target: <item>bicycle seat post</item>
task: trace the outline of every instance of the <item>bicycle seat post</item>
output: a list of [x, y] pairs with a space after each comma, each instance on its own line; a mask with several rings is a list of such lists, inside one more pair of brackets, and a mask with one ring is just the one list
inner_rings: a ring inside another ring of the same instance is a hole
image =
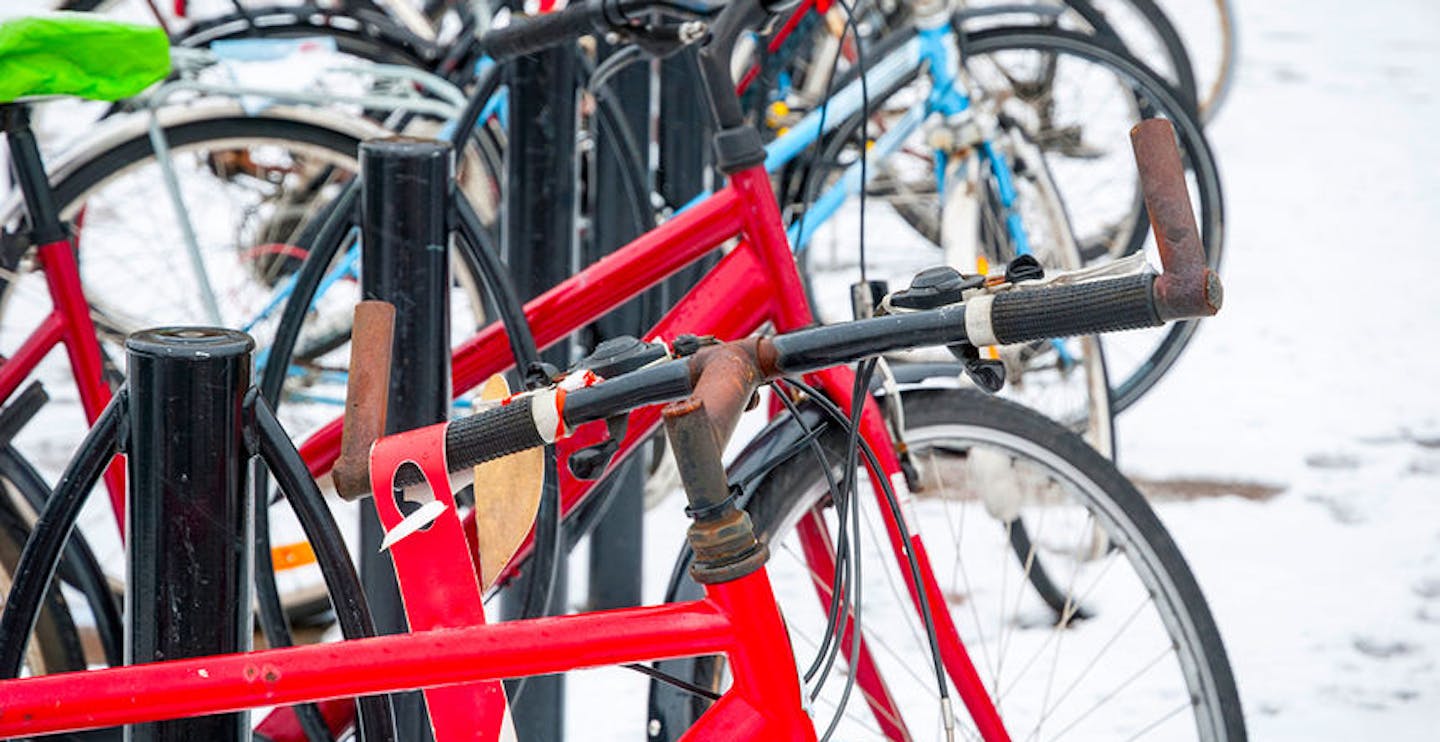
[[66, 237], [49, 183], [37, 141], [31, 126], [28, 106], [19, 102], [0, 106], [0, 127], [5, 132], [11, 157], [11, 164], [30, 218], [32, 238], [35, 244], [40, 245], [61, 241]]

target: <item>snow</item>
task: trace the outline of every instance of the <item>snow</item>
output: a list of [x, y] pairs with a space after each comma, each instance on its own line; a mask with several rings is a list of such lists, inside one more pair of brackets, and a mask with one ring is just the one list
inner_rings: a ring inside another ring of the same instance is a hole
[[1241, 35], [1239, 82], [1209, 133], [1220, 158], [1227, 198], [1226, 307], [1204, 329], [1169, 377], [1120, 422], [1121, 463], [1127, 471], [1152, 476], [1199, 475], [1221, 480], [1258, 481], [1286, 488], [1264, 503], [1232, 497], [1157, 506], [1198, 575], [1224, 636], [1255, 739], [1433, 739], [1440, 721], [1440, 448], [1440, 355], [1434, 347], [1440, 298], [1432, 283], [1440, 258], [1425, 242], [1440, 226], [1440, 145], [1432, 134], [1440, 116], [1440, 49], [1432, 35], [1440, 25], [1440, 6], [1424, 2], [1271, 2], [1237, 2]]
[[[1198, 576], [1225, 639], [1255, 740], [1434, 739], [1440, 724], [1440, 413], [1439, 291], [1440, 255], [1426, 238], [1440, 233], [1440, 119], [1440, 5], [1424, 0], [1237, 0], [1241, 55], [1238, 83], [1209, 133], [1220, 160], [1227, 200], [1226, 307], [1218, 318], [1209, 321], [1171, 374], [1119, 422], [1119, 458], [1125, 471], [1148, 480], [1201, 480], [1220, 492], [1274, 488], [1273, 497], [1222, 496], [1158, 501], [1156, 507]], [[569, 681], [567, 723], [572, 739], [635, 739], [645, 722], [645, 678], [621, 669], [575, 672]], [[684, 521], [673, 499], [647, 515], [646, 599], [659, 600]], [[584, 554], [577, 551], [571, 585], [584, 585]]]

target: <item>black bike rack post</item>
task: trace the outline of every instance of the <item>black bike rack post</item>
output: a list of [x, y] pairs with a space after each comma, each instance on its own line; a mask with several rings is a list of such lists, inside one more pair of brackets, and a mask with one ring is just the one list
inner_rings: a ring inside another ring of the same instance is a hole
[[[451, 144], [433, 140], [397, 137], [364, 142], [360, 148], [362, 253], [361, 278], [363, 297], [391, 302], [396, 308], [386, 434], [417, 428], [448, 419], [451, 396], [449, 328], [449, 238], [448, 221], [454, 164]], [[361, 579], [380, 634], [401, 633], [408, 630], [390, 556], [379, 549], [384, 535], [372, 500], [361, 501], [360, 566]], [[422, 694], [413, 692], [394, 697], [397, 734], [403, 740], [427, 740], [431, 734]]]
[[[519, 296], [528, 300], [569, 277], [575, 255], [576, 161], [575, 156], [577, 97], [576, 52], [572, 45], [565, 46], [518, 58], [507, 66], [510, 120], [506, 159], [506, 204], [502, 225], [503, 252]], [[562, 674], [528, 679], [511, 708], [519, 739], [556, 742], [563, 738], [564, 683]], [[524, 614], [529, 580], [534, 579], [533, 570], [508, 585], [502, 596], [501, 613], [509, 619]], [[549, 607], [562, 610], [566, 600], [565, 569], [562, 563], [556, 571]], [[543, 359], [561, 369], [569, 365], [570, 348], [564, 343], [544, 353]]]
[[[699, 91], [704, 89], [699, 74], [695, 48], [687, 49], [660, 62], [659, 86], [660, 94], [660, 120], [666, 123], [659, 128], [656, 191], [669, 205], [683, 205], [712, 185], [710, 168], [713, 160], [711, 149], [713, 125], [706, 101]], [[696, 281], [704, 269], [682, 271], [686, 289]]]
[[[126, 663], [130, 664], [250, 650], [252, 642], [251, 576], [253, 541], [243, 403], [250, 381], [253, 340], [242, 332], [205, 327], [146, 330], [127, 339], [130, 399], [128, 439], [127, 578], [125, 587]], [[129, 730], [129, 741], [249, 740], [251, 733], [248, 711], [139, 725]]]
[[[590, 533], [588, 609], [597, 610], [638, 606], [642, 599], [642, 576], [644, 493], [644, 457], [633, 456], [609, 475], [606, 511]], [[615, 130], [600, 116], [594, 152], [594, 181], [590, 238], [585, 245], [584, 264], [591, 264], [639, 236], [648, 225], [636, 223], [636, 212], [650, 213], [650, 203], [635, 204], [623, 182], [628, 170], [639, 168], [645, 187], [641, 198], [648, 198], [650, 191], [649, 162], [627, 162], [620, 132]], [[650, 67], [642, 64], [633, 64], [611, 76], [605, 90], [596, 92], [619, 102], [628, 132], [640, 145], [642, 157], [649, 153]], [[595, 322], [588, 352], [605, 339], [626, 335], [641, 337], [663, 312], [663, 294], [652, 290]]]

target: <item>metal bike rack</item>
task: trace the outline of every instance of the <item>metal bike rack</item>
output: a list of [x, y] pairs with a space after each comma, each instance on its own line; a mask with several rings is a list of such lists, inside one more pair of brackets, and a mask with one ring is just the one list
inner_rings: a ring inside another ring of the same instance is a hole
[[[127, 451], [130, 486], [127, 508], [127, 578], [125, 587], [126, 663], [130, 664], [250, 650], [252, 646], [251, 579], [253, 540], [243, 400], [250, 385], [253, 340], [242, 332], [208, 328], [179, 328], [144, 331], [127, 339], [130, 403]], [[127, 739], [139, 741], [249, 740], [251, 733], [248, 711], [139, 725], [130, 729]]]
[[[606, 511], [592, 529], [589, 553], [588, 608], [595, 610], [637, 606], [641, 604], [645, 467], [642, 456], [629, 458], [607, 477]], [[651, 188], [648, 162], [642, 163], [644, 185], [641, 204], [633, 204], [623, 181], [633, 164], [623, 158], [622, 132], [612, 130], [605, 117], [598, 117], [594, 158], [595, 185], [592, 200], [591, 235], [585, 246], [584, 264], [591, 264], [639, 236], [648, 225], [636, 224], [636, 212], [649, 213], [652, 209], [648, 199]], [[613, 75], [604, 91], [596, 92], [623, 103], [621, 114], [645, 159], [649, 152], [650, 66], [633, 64]], [[605, 339], [626, 335], [641, 337], [663, 312], [663, 296], [652, 290], [595, 322], [587, 351]], [[613, 53], [614, 48], [606, 46], [606, 53]]]
[[687, 50], [661, 61], [659, 79], [660, 119], [667, 123], [658, 131], [659, 149], [659, 163], [656, 186], [657, 191], [668, 203], [683, 204], [709, 188], [707, 172], [712, 160], [710, 150], [712, 122], [704, 100], [696, 91], [702, 89], [694, 49]]
[[[576, 187], [575, 156], [576, 126], [576, 55], [572, 45], [517, 58], [507, 66], [510, 112], [506, 162], [507, 194], [502, 233], [503, 253], [520, 298], [529, 299], [569, 277], [574, 262]], [[564, 676], [529, 678], [511, 709], [519, 739], [555, 742], [563, 738]], [[524, 614], [529, 575], [525, 575], [508, 586], [502, 596], [501, 613], [508, 619]], [[565, 570], [562, 564], [556, 572], [549, 603], [552, 608], [566, 604]], [[562, 344], [544, 354], [544, 360], [562, 369], [569, 365], [569, 344]]]
[[[405, 431], [447, 419], [451, 400], [449, 326], [449, 215], [454, 162], [452, 146], [447, 142], [401, 137], [367, 141], [360, 148], [362, 237], [361, 281], [364, 298], [387, 301], [395, 305], [394, 358], [390, 379], [386, 433]], [[379, 548], [384, 535], [372, 500], [361, 501], [360, 576], [380, 633], [402, 633], [408, 629], [390, 557]], [[396, 727], [400, 739], [424, 740], [431, 734], [422, 695], [414, 691], [395, 698]]]

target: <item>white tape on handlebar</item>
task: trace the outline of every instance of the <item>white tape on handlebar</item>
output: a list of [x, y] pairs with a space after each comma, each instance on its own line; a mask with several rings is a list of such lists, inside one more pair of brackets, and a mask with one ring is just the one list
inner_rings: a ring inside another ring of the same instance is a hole
[[531, 413], [538, 435], [547, 443], [553, 443], [562, 429], [562, 420], [557, 402], [557, 393], [555, 389], [550, 388], [533, 392], [531, 400]]
[[972, 346], [981, 347], [1001, 344], [994, 334], [991, 315], [993, 303], [995, 296], [990, 294], [982, 294], [968, 299], [965, 303], [965, 321], [967, 338]]

